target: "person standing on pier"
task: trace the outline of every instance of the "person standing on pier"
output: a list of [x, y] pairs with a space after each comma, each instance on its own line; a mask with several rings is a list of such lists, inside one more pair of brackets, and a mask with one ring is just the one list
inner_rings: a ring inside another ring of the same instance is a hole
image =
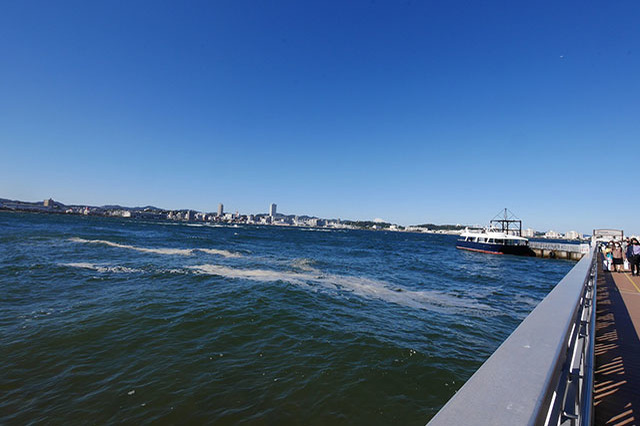
[[640, 242], [636, 238], [632, 238], [629, 246], [630, 250], [630, 257], [628, 256], [629, 261], [631, 265], [631, 269], [632, 275], [640, 275]]
[[612, 250], [613, 264], [616, 272], [621, 272], [621, 271], [623, 267], [623, 251], [621, 246], [619, 242], [616, 242]]
[[604, 263], [603, 267], [604, 265], [605, 270], [609, 271], [613, 271], [612, 256], [613, 241], [610, 241], [603, 249]]

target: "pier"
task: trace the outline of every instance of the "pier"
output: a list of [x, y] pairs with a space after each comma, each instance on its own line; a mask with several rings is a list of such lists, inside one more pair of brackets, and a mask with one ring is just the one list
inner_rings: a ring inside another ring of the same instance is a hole
[[573, 268], [437, 414], [428, 424], [433, 426], [454, 424], [529, 425], [640, 425], [640, 278], [627, 273], [611, 273], [602, 269], [602, 256], [597, 246], [592, 246]]
[[530, 241], [529, 245], [537, 257], [563, 259], [579, 261], [585, 254], [589, 253], [589, 244], [578, 244], [556, 243], [534, 241]]
[[594, 425], [617, 424], [640, 425], [640, 277], [634, 276], [627, 272], [622, 273], [598, 272], [598, 281], [595, 351], [594, 392], [593, 398], [595, 417]]

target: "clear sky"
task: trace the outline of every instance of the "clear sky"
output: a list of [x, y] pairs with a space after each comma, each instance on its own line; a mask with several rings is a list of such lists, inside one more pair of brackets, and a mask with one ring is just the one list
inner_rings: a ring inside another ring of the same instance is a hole
[[560, 2], [400, 1], [34, 1], [0, 1], [0, 197], [35, 201], [50, 197], [65, 203], [144, 205], [214, 211], [222, 201], [227, 211], [266, 212], [271, 201], [277, 203], [279, 212], [345, 219], [383, 219], [401, 224], [436, 223], [485, 223], [506, 206], [524, 220], [525, 227], [590, 233], [594, 227], [613, 227], [640, 234], [640, 170], [640, 4], [637, 0]]

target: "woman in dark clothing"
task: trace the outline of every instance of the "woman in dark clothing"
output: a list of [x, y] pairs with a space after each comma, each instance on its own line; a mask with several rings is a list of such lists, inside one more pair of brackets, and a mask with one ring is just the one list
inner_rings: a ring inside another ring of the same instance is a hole
[[630, 261], [631, 267], [632, 275], [640, 275], [640, 243], [636, 238], [632, 238], [629, 248], [631, 249], [631, 258], [628, 257], [629, 263]]

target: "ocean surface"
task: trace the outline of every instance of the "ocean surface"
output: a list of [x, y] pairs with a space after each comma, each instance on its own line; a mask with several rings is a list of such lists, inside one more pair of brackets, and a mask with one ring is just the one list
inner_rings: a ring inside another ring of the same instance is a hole
[[455, 237], [442, 235], [269, 227], [220, 227], [191, 223], [158, 223], [109, 218], [9, 213], [0, 213], [0, 423], [101, 424], [105, 423], [318, 425], [425, 424], [575, 264], [567, 261], [481, 254], [455, 250]]

